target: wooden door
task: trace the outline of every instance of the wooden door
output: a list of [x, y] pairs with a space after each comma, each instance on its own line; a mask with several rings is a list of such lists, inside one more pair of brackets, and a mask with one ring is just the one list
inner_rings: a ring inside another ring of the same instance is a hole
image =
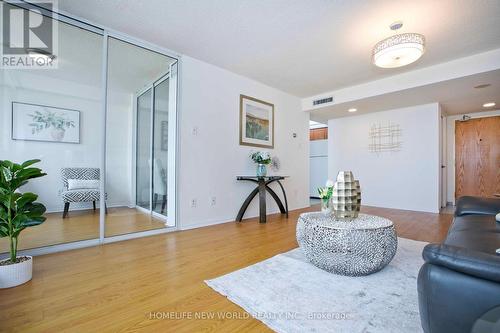
[[467, 121], [456, 121], [455, 126], [455, 198], [466, 195], [489, 197], [500, 192], [500, 116], [471, 119]]
[[324, 140], [328, 139], [328, 129], [329, 128], [326, 127], [322, 128], [310, 129], [310, 139], [311, 141], [318, 140]]

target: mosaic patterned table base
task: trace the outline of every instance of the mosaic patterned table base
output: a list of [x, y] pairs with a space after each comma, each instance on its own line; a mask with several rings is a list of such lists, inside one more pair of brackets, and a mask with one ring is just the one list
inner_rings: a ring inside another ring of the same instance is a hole
[[352, 276], [361, 276], [371, 274], [384, 268], [394, 257], [397, 247], [397, 236], [392, 221], [381, 217], [371, 215], [361, 214], [355, 219], [341, 219], [318, 212], [301, 214], [298, 220], [296, 232], [297, 240], [307, 259], [316, 266], [329, 272], [341, 275]]

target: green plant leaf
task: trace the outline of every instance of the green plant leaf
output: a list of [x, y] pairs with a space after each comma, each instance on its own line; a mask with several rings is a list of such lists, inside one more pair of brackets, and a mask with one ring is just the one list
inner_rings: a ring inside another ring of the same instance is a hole
[[3, 220], [4, 221], [7, 222], [8, 218], [8, 213], [6, 208], [2, 205], [0, 205], [0, 222], [1, 224]]
[[20, 210], [28, 203], [32, 203], [39, 197], [35, 194], [30, 192], [25, 192], [27, 193], [23, 193], [16, 201], [16, 205], [18, 210]]
[[25, 205], [23, 212], [27, 217], [34, 218], [42, 215], [46, 211], [46, 207], [43, 204], [36, 202]]
[[23, 226], [28, 227], [36, 226], [42, 224], [46, 219], [45, 217], [41, 216], [40, 217], [32, 218], [27, 220], [23, 222]]
[[9, 195], [1, 194], [0, 195], [0, 204], [4, 206], [5, 206], [6, 209], [9, 209], [10, 207], [11, 197]]
[[39, 159], [33, 159], [31, 160], [26, 161], [20, 165], [22, 166], [20, 167], [25, 168], [36, 163], [41, 162], [41, 160]]
[[2, 167], [0, 171], [5, 182], [10, 183], [12, 179], [12, 173], [10, 168], [3, 166]]
[[9, 169], [11, 169], [14, 163], [8, 160], [2, 160], [1, 162], [0, 160], [0, 165], [1, 165]]
[[20, 179], [25, 180], [33, 178], [40, 177], [46, 175], [46, 174], [41, 172], [41, 169], [37, 168], [27, 168], [19, 170], [16, 174], [17, 178]]
[[19, 213], [11, 220], [11, 225], [15, 228], [19, 228], [23, 226], [24, 221], [28, 219], [28, 218], [25, 214]]
[[[5, 233], [3, 234], [8, 235], [9, 229], [7, 224], [5, 223], [0, 223], [0, 233]], [[4, 237], [6, 236], [1, 236]]]

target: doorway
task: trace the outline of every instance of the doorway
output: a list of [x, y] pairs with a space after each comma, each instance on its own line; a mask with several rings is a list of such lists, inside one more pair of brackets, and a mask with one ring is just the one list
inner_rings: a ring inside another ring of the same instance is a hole
[[169, 139], [168, 141], [169, 123], [169, 75], [167, 74], [148, 87], [137, 97], [136, 128], [136, 183], [136, 206], [140, 209], [144, 210], [159, 218], [166, 220], [168, 215], [168, 162]]
[[489, 197], [494, 195], [500, 193], [500, 116], [494, 116], [492, 117], [487, 117], [455, 122], [455, 198], [466, 195]]

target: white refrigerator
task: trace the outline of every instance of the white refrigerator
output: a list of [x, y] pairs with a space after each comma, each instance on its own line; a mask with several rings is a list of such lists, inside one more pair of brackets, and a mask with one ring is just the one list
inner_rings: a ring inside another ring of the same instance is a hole
[[328, 177], [328, 140], [315, 140], [310, 142], [310, 197], [318, 198], [318, 194], [317, 187], [323, 187]]

